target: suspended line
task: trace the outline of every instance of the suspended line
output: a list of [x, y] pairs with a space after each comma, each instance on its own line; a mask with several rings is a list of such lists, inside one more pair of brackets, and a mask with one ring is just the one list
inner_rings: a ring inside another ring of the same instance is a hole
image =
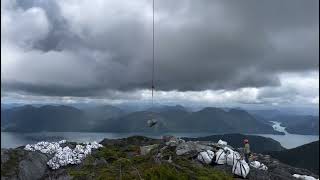
[[154, 56], [155, 58], [154, 53], [154, 0], [153, 1], [153, 21], [152, 34], [153, 32], [152, 39], [152, 43], [153, 41], [152, 48], [152, 108], [153, 110], [154, 98], [154, 87], [155, 89], [154, 84]]

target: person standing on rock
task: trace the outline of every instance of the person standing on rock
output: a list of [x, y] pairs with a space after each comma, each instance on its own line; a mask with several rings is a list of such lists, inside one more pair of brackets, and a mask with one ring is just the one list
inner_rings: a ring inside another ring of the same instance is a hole
[[244, 142], [244, 150], [245, 160], [248, 164], [249, 162], [249, 157], [251, 153], [250, 148], [249, 142], [248, 139], [245, 139]]

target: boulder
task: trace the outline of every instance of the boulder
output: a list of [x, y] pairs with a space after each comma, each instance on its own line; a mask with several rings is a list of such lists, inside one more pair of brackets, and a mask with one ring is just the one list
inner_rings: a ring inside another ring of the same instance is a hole
[[[170, 138], [167, 142], [164, 143], [168, 146], [172, 146], [170, 147], [178, 146], [180, 144], [186, 142], [184, 140], [173, 136], [171, 137]], [[168, 138], [167, 136], [166, 138]]]
[[28, 151], [21, 149], [9, 149], [7, 150], [2, 150], [1, 155], [2, 159], [1, 166], [1, 179], [17, 179], [30, 180], [39, 179], [43, 177], [44, 176], [47, 169], [46, 162], [53, 156], [37, 152]]
[[176, 154], [180, 156], [181, 155], [187, 154], [191, 154], [196, 156], [198, 153], [202, 151], [213, 150], [213, 148], [212, 147], [205, 144], [201, 144], [200, 142], [189, 141], [187, 142], [183, 142], [179, 144], [176, 148]]
[[19, 164], [19, 177], [22, 179], [36, 179], [41, 178], [44, 174], [47, 168], [46, 163], [48, 161], [49, 157], [46, 155], [41, 153], [33, 152], [28, 152], [25, 157]]
[[1, 149], [1, 164], [2, 164], [6, 163], [9, 159], [9, 149]]
[[140, 154], [142, 155], [146, 155], [150, 153], [150, 151], [160, 146], [158, 145], [160, 144], [153, 144], [155, 145], [141, 146], [140, 149]]

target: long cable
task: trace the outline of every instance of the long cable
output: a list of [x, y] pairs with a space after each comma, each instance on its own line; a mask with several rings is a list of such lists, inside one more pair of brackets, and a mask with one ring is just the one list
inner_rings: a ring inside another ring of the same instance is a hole
[[154, 0], [153, 1], [153, 21], [152, 34], [153, 32], [152, 37], [152, 43], [153, 41], [152, 48], [152, 108], [153, 110], [154, 98], [154, 60], [155, 62], [154, 57], [155, 57], [154, 52]]

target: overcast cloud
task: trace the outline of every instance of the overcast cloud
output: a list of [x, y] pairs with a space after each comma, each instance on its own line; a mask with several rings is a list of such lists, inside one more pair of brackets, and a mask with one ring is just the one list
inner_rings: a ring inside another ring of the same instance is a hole
[[[213, 0], [155, 0], [155, 64], [155, 79], [158, 101], [197, 102], [259, 104], [319, 104], [319, 23], [319, 1], [315, 0], [266, 0], [262, 1], [252, 0], [237, 1]], [[152, 0], [51, 0], [1, 0], [1, 80], [2, 100], [13, 99], [19, 100], [58, 99], [62, 101], [93, 100], [123, 101], [134, 100], [150, 100], [149, 90], [151, 81], [152, 45]]]

